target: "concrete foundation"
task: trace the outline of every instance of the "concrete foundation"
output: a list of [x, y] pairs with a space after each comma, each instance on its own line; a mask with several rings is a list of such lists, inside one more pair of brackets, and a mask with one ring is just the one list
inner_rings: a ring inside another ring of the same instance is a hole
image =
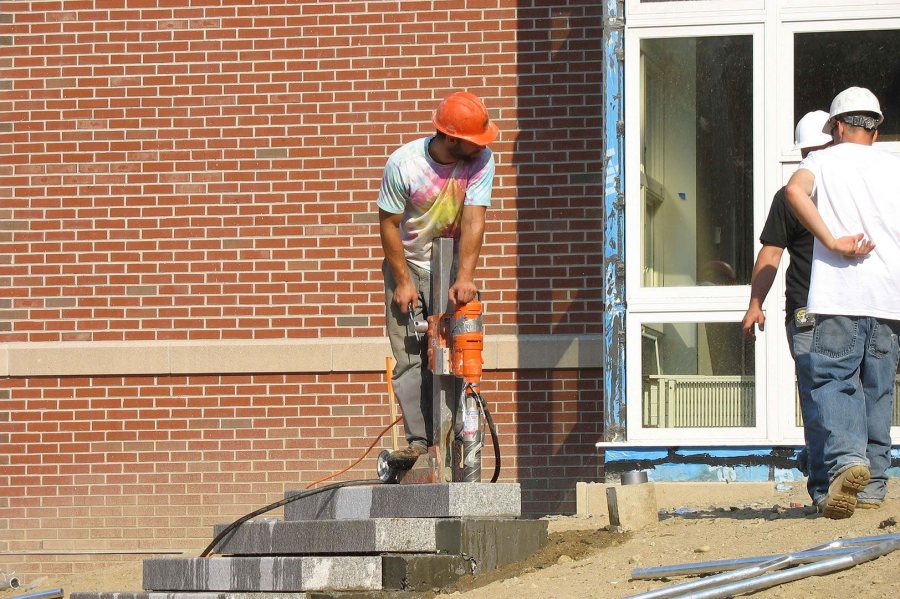
[[383, 589], [418, 591], [436, 591], [443, 587], [452, 583], [464, 575], [472, 573], [474, 565], [474, 560], [460, 555], [397, 555], [383, 555]]
[[438, 543], [445, 553], [468, 556], [474, 559], [474, 573], [485, 572], [526, 558], [541, 548], [546, 544], [548, 536], [547, 532], [548, 524], [547, 520], [517, 520], [464, 519], [460, 520], [441, 520], [438, 525]]

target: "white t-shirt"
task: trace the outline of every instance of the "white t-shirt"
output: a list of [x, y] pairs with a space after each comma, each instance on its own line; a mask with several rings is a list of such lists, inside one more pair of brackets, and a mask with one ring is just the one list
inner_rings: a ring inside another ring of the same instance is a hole
[[438, 237], [451, 237], [458, 240], [460, 233], [460, 222], [464, 205], [490, 206], [495, 167], [493, 155], [489, 148], [484, 148], [476, 158], [445, 165], [437, 163], [428, 153], [428, 144], [432, 138], [428, 137], [410, 142], [396, 150], [390, 157], [384, 171], [377, 203], [378, 207], [392, 214], [403, 214], [400, 226], [401, 239], [407, 261], [425, 270], [430, 270], [432, 240]]
[[869, 255], [859, 258], [847, 258], [826, 249], [817, 238], [814, 245], [808, 308], [810, 313], [852, 316], [869, 316], [900, 321], [900, 158], [873, 146], [850, 143], [844, 143], [810, 154], [799, 166], [815, 175], [813, 199], [823, 220], [835, 238], [862, 233], [876, 245]]

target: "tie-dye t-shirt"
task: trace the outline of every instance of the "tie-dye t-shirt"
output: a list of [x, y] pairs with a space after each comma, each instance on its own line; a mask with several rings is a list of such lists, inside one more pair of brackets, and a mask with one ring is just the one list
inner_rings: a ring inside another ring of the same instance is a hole
[[494, 174], [494, 161], [490, 149], [486, 148], [473, 160], [444, 165], [433, 160], [427, 150], [431, 136], [408, 143], [396, 150], [390, 157], [385, 168], [377, 202], [379, 208], [393, 214], [403, 214], [400, 231], [407, 261], [423, 269], [430, 270], [432, 240], [438, 237], [458, 238], [463, 205], [489, 206]]

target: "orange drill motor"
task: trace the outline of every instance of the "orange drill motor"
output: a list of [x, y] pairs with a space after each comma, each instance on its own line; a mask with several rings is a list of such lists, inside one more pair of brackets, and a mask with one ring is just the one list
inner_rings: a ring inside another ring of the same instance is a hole
[[479, 389], [483, 370], [483, 357], [482, 357], [484, 337], [483, 331], [482, 304], [478, 299], [456, 307], [451, 332], [451, 355], [453, 374], [473, 386], [476, 391]]
[[483, 332], [482, 303], [478, 300], [473, 300], [467, 303], [457, 306], [452, 318], [447, 314], [436, 314], [428, 317], [428, 358], [432, 372], [439, 375], [452, 374], [470, 384], [477, 390], [480, 385], [483, 368]]

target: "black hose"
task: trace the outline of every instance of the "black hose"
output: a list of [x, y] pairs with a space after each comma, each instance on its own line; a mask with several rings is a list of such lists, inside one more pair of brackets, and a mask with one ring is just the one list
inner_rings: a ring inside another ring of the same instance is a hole
[[494, 471], [492, 478], [490, 482], [495, 483], [499, 478], [501, 466], [501, 455], [498, 436], [494, 422], [488, 408], [485, 400], [471, 383], [467, 383], [467, 388], [475, 397], [488, 425], [491, 434], [494, 451], [494, 456], [495, 460]]
[[377, 484], [381, 484], [380, 480], [376, 479], [374, 480], [356, 480], [333, 483], [325, 486], [310, 490], [304, 491], [263, 507], [238, 519], [225, 528], [222, 532], [218, 534], [208, 546], [204, 550], [199, 557], [208, 557], [215, 547], [222, 539], [236, 528], [245, 522], [259, 515], [300, 499], [326, 491], [351, 486], [357, 486]]
[[[378, 484], [382, 484], [382, 480], [377, 479], [373, 480], [359, 480], [339, 482], [299, 493], [263, 507], [240, 518], [224, 528], [203, 551], [199, 557], [208, 557], [219, 542], [236, 528], [245, 522], [257, 516], [297, 500], [326, 491], [345, 487]], [[491, 434], [494, 451], [495, 464], [491, 483], [496, 483], [499, 478], [501, 467], [501, 455], [498, 435], [495, 424], [484, 399], [471, 383], [466, 385], [476, 399], [488, 425]]]

